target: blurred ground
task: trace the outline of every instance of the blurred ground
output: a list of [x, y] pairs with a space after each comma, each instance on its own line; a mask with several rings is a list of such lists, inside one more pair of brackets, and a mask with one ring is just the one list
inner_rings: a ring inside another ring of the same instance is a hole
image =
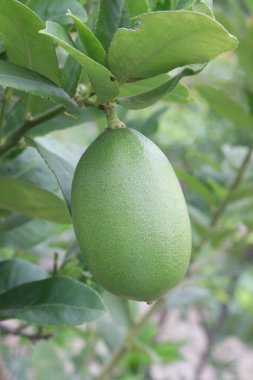
[[[179, 361], [163, 367], [156, 365], [152, 366], [152, 373], [154, 380], [196, 380], [196, 369], [207, 344], [207, 339], [202, 329], [199, 324], [199, 315], [194, 311], [190, 312], [185, 320], [180, 319], [180, 312], [174, 311], [166, 317], [166, 321], [162, 327], [160, 333], [160, 340], [181, 340], [185, 342], [182, 352], [185, 360], [180, 362]], [[214, 356], [219, 362], [223, 362], [224, 366], [228, 363], [230, 370], [233, 366], [233, 374], [226, 371], [218, 378], [222, 380], [252, 380], [253, 376], [253, 350], [251, 350], [236, 337], [231, 336], [214, 347]], [[199, 380], [216, 380], [215, 373], [209, 363], [205, 367]]]

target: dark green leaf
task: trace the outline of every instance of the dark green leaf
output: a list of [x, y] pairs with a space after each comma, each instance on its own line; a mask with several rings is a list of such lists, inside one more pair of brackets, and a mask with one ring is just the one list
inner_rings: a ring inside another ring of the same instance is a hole
[[186, 68], [181, 72], [174, 77], [169, 79], [159, 86], [141, 94], [128, 97], [124, 98], [119, 98], [118, 103], [123, 105], [127, 108], [134, 109], [139, 109], [147, 107], [159, 100], [163, 96], [167, 93], [172, 91], [176, 86], [181, 79], [185, 76], [193, 75], [197, 74], [200, 70], [196, 71]]
[[47, 278], [48, 274], [38, 266], [30, 263], [26, 261], [19, 259], [12, 259], [10, 260], [0, 261], [0, 293], [4, 292], [10, 289], [25, 283], [41, 280]]
[[118, 86], [117, 82], [113, 76], [110, 71], [103, 66], [96, 62], [86, 55], [77, 49], [74, 44], [70, 37], [61, 25], [56, 23], [51, 22], [47, 22], [47, 26], [46, 29], [40, 31], [40, 33], [47, 35], [55, 41], [61, 46], [80, 63], [87, 73], [96, 93], [99, 102], [107, 102], [113, 99], [118, 93]]
[[82, 22], [79, 18], [74, 15], [70, 13], [68, 13], [73, 20], [75, 24], [80, 40], [85, 50], [85, 53], [91, 58], [102, 65], [105, 65], [106, 57], [106, 53], [103, 47], [100, 42], [89, 28], [84, 24]]
[[95, 291], [82, 283], [67, 277], [56, 277], [48, 279], [27, 283], [14, 288], [0, 295], [0, 319], [16, 318], [41, 325], [77, 325], [97, 319], [104, 313], [105, 309], [101, 299]]
[[53, 103], [61, 104], [67, 108], [73, 109], [77, 107], [77, 105], [69, 96], [63, 89], [57, 86], [48, 79], [33, 71], [13, 64], [5, 61], [0, 61], [0, 84], [4, 86], [14, 88], [21, 91], [27, 92], [40, 97], [51, 100]]
[[[2, 36], [9, 61], [37, 72], [59, 85], [59, 72], [53, 43], [48, 41], [44, 36], [38, 34], [39, 30], [43, 28], [44, 24], [38, 16], [30, 9], [21, 3], [15, 0], [0, 0], [0, 36]], [[15, 19], [15, 22], [10, 21]]]
[[29, 0], [27, 5], [37, 13], [42, 20], [47, 21], [52, 21], [60, 23], [64, 25], [72, 24], [72, 21], [70, 17], [66, 15], [67, 11], [70, 10], [74, 14], [79, 16], [82, 21], [87, 21], [87, 14], [85, 10], [81, 4], [76, 0]]
[[222, 89], [217, 89], [208, 85], [197, 85], [197, 88], [200, 93], [205, 99], [213, 110], [222, 117], [228, 120], [233, 123], [236, 127], [252, 129], [253, 125], [253, 119], [250, 113], [245, 110], [239, 103], [230, 96], [225, 93]]
[[97, 22], [95, 30], [95, 34], [98, 39], [101, 43], [107, 52], [114, 34], [118, 28], [122, 27], [126, 28], [130, 27], [130, 21], [124, 0], [100, 0], [99, 11]]
[[54, 194], [26, 182], [19, 181], [8, 177], [0, 176], [0, 207], [32, 217], [45, 219], [57, 223], [72, 223], [66, 206], [64, 202]]
[[61, 189], [66, 202], [71, 214], [71, 188], [74, 172], [75, 169], [66, 161], [62, 158], [56, 154], [50, 151], [45, 148], [35, 140], [27, 139], [28, 142], [37, 149], [39, 153], [45, 161], [48, 166], [55, 176], [58, 183]]
[[144, 14], [135, 18], [138, 27], [134, 30], [130, 29], [118, 29], [114, 36], [109, 50], [108, 59], [109, 67], [120, 83], [143, 79], [167, 72], [175, 68], [190, 64], [207, 62], [214, 58], [221, 53], [234, 49], [237, 45], [237, 39], [228, 33], [219, 23], [207, 16], [199, 13], [182, 11], [172, 11], [168, 12], [157, 12]]

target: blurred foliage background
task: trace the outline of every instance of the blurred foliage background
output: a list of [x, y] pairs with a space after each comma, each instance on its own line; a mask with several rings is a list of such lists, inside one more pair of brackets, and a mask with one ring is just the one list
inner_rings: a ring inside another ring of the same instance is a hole
[[[154, 106], [138, 111], [131, 111], [118, 107], [119, 116], [129, 127], [137, 129], [160, 146], [171, 162], [181, 182], [187, 202], [193, 230], [193, 244], [192, 263], [188, 274], [183, 282], [168, 294], [165, 305], [155, 316], [146, 323], [129, 351], [124, 353], [109, 378], [125, 380], [211, 380], [216, 379], [251, 380], [253, 371], [253, 271], [252, 267], [253, 255], [253, 164], [252, 160], [253, 134], [253, 4], [251, 0], [215, 0], [214, 5], [214, 14], [240, 41], [239, 47], [235, 52], [226, 54], [212, 62], [197, 76], [184, 79], [182, 85]], [[55, 251], [61, 264], [61, 274], [69, 275], [89, 284], [102, 293], [109, 312], [97, 322], [78, 327], [44, 328], [45, 340], [37, 339], [40, 335], [36, 328], [16, 321], [0, 322], [2, 364], [11, 379], [24, 380], [32, 379], [77, 380], [91, 379], [121, 343], [129, 327], [147, 309], [145, 305], [123, 300], [102, 291], [90, 276], [77, 248], [72, 227], [47, 222], [41, 219], [35, 220], [0, 210], [0, 259], [21, 258], [37, 264], [49, 271], [53, 271]], [[57, 154], [75, 166], [84, 150], [107, 125], [103, 115], [97, 111], [88, 109], [78, 117], [59, 116], [32, 131], [42, 146], [52, 147]], [[24, 179], [41, 187], [60, 192], [55, 179], [36, 150], [30, 147], [2, 163], [1, 173], [15, 173], [15, 178]], [[79, 2], [92, 7], [92, 0]], [[61, 60], [66, 59], [60, 48], [58, 52]]]

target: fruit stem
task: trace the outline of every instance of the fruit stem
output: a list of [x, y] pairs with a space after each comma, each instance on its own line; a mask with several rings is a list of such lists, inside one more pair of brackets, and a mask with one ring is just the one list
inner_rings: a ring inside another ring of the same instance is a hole
[[101, 105], [99, 108], [103, 110], [105, 113], [107, 119], [108, 127], [107, 129], [111, 129], [124, 128], [126, 127], [124, 123], [119, 119], [115, 109], [111, 104], [107, 105]]

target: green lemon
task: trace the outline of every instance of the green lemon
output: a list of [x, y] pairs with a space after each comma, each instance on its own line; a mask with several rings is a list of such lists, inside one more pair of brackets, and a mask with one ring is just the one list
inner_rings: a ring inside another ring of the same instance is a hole
[[89, 268], [94, 277], [104, 288], [117, 295], [136, 300], [150, 302], [157, 298], [175, 285], [181, 280], [188, 268], [191, 251], [191, 231], [189, 218], [182, 190], [175, 174], [167, 158], [156, 145], [137, 131], [126, 128], [104, 131], [90, 146], [79, 161], [74, 177], [72, 188], [72, 213], [74, 228], [79, 245]]

